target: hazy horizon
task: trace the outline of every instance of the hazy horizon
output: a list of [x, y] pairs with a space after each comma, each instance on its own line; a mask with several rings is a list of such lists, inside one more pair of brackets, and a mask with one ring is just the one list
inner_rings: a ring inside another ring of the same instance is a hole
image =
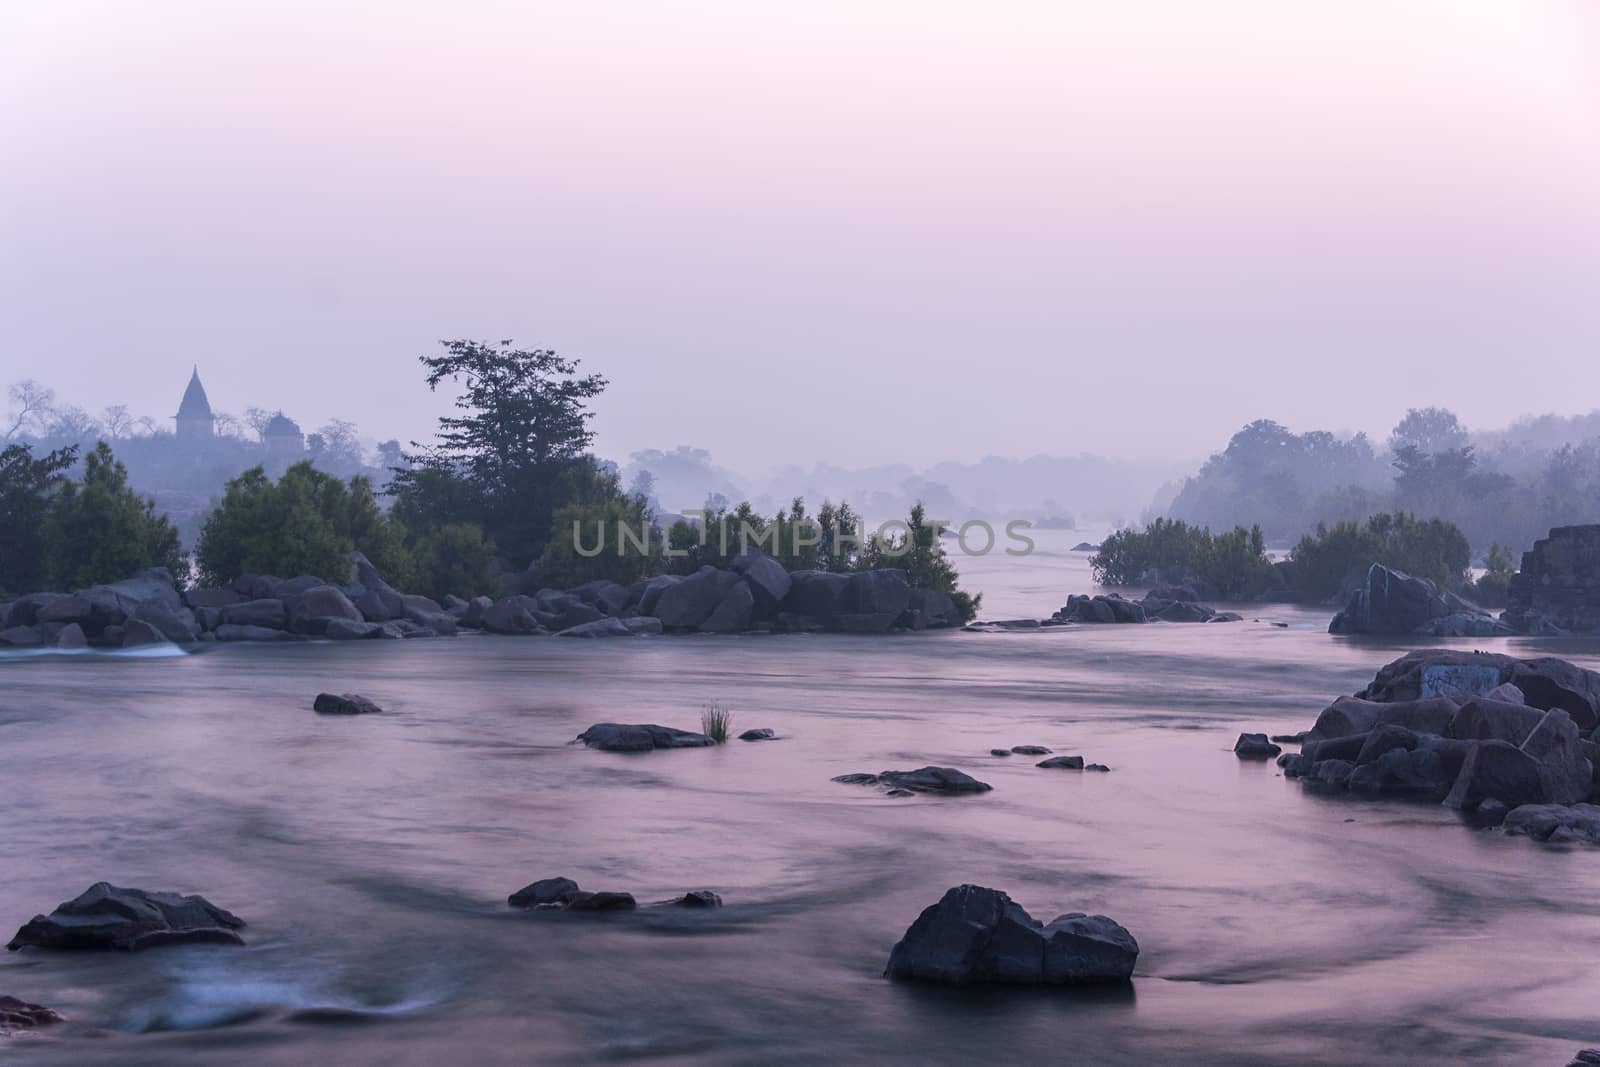
[[92, 412], [114, 402], [165, 419], [197, 363], [216, 409], [284, 408], [308, 429], [339, 416], [375, 439], [424, 435], [448, 401], [426, 391], [416, 359], [443, 337], [474, 336], [560, 350], [613, 382], [596, 406], [597, 451], [620, 460], [640, 449], [696, 445], [739, 471], [1055, 455], [1198, 459], [1252, 418], [1383, 436], [1408, 407], [1446, 405], [1476, 430], [1500, 429], [1522, 415], [1595, 409], [1600, 326], [1600, 8], [1578, 2], [1405, 2], [1370, 11], [1339, 4], [1002, 4], [983, 11], [903, 2], [761, 11], [730, 3], [622, 6], [467, 4], [436, 12], [382, 5], [239, 4], [223, 13], [160, 0], [146, 4], [13, 2], [0, 22], [0, 130], [15, 164], [0, 175], [0, 307], [10, 328], [0, 358], [0, 384], [33, 377]]

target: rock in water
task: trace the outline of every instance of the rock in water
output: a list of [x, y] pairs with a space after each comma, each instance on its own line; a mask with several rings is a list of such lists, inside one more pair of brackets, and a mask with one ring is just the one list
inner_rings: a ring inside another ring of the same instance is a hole
[[358, 694], [349, 694], [337, 695], [329, 693], [319, 693], [314, 702], [314, 709], [318, 714], [333, 715], [352, 715], [381, 713], [383, 709], [373, 701]]
[[509, 895], [508, 902], [512, 907], [530, 908], [545, 905], [563, 904], [570, 898], [580, 892], [579, 885], [575, 880], [564, 877], [557, 877], [539, 880]]
[[1234, 753], [1242, 759], [1265, 760], [1277, 757], [1282, 751], [1278, 745], [1271, 742], [1265, 733], [1241, 733], [1238, 738], [1234, 747]]
[[57, 907], [49, 916], [37, 915], [19, 930], [6, 948], [16, 950], [25, 946], [52, 949], [104, 950], [108, 949], [134, 950], [173, 944], [200, 942], [243, 944], [243, 939], [234, 931], [246, 925], [241, 919], [198, 896], [120, 888], [104, 882], [94, 884], [80, 896]]
[[17, 1029], [29, 1029], [61, 1022], [63, 1018], [54, 1010], [9, 996], [0, 996], [0, 1036], [5, 1036], [11, 1031]]
[[1069, 756], [1057, 756], [1046, 759], [1036, 764], [1037, 767], [1051, 769], [1059, 769], [1080, 770], [1084, 769], [1084, 758], [1080, 755], [1071, 755]]
[[990, 791], [993, 787], [956, 769], [929, 766], [911, 771], [883, 771], [877, 777], [878, 782], [891, 787], [913, 791], [946, 794], [976, 793]]
[[1130, 978], [1140, 949], [1128, 931], [1107, 917], [1071, 913], [1044, 926], [1001, 891], [968, 884], [949, 889], [939, 902], [924, 910], [892, 951], [884, 974], [894, 978], [958, 984], [996, 983], [1001, 984], [1066, 985], [1127, 982]]
[[589, 747], [614, 752], [648, 751], [658, 749], [711, 746], [714, 742], [706, 735], [653, 724], [634, 724], [601, 723], [593, 725], [575, 739]]
[[776, 739], [776, 735], [774, 730], [770, 728], [753, 728], [744, 731], [739, 735], [739, 739], [745, 741], [759, 741]]
[[638, 906], [635, 899], [630, 893], [605, 891], [594, 892], [578, 891], [567, 899], [565, 903], [566, 908], [571, 911], [620, 911], [633, 910]]
[[673, 906], [692, 909], [713, 909], [722, 907], [723, 903], [720, 895], [710, 890], [694, 890], [686, 893], [681, 897], [669, 902]]
[[1011, 747], [1010, 751], [1015, 754], [1022, 755], [1049, 755], [1052, 750], [1048, 747], [1037, 745], [1019, 745]]

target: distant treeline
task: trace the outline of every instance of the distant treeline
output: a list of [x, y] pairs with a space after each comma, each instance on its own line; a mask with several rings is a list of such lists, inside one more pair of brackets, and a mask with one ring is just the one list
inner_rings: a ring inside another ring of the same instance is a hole
[[1382, 513], [1402, 513], [1446, 519], [1464, 534], [1479, 560], [1497, 543], [1524, 550], [1553, 526], [1600, 521], [1600, 413], [1567, 419], [1551, 416], [1525, 420], [1498, 434], [1470, 435], [1453, 413], [1436, 408], [1410, 410], [1380, 449], [1361, 433], [1346, 438], [1320, 431], [1297, 434], [1268, 419], [1248, 424], [1186, 481], [1165, 515], [1207, 528], [1260, 527], [1269, 543], [1288, 544], [1321, 525], [1360, 521]]

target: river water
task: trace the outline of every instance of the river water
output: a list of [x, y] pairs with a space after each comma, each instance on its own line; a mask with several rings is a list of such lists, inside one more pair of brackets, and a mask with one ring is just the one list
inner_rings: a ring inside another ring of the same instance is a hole
[[[1229, 751], [1240, 729], [1293, 732], [1408, 646], [1327, 636], [1327, 612], [1253, 605], [1238, 625], [1083, 627], [999, 634], [657, 638], [589, 642], [507, 638], [220, 648], [191, 656], [39, 655], [0, 659], [0, 793], [6, 818], [0, 897], [5, 933], [97, 881], [202, 894], [247, 919], [247, 947], [189, 946], [128, 955], [0, 954], [0, 992], [51, 1005], [72, 1020], [44, 1036], [0, 1041], [0, 1059], [50, 1063], [1009, 1062], [1158, 1063], [1562, 1062], [1600, 1036], [1600, 851], [1562, 851], [1464, 826], [1443, 808], [1320, 797]], [[890, 983], [880, 976], [890, 948], [921, 909], [961, 881], [1000, 887], [1044, 921], [1065, 910], [1109, 914], [1130, 929], [1143, 949], [1130, 990], [954, 991]], [[963, 561], [991, 616], [1046, 614], [1089, 583], [1084, 557], [1055, 547], [1028, 558]], [[710, 699], [732, 707], [735, 730], [770, 725], [783, 740], [630, 756], [568, 746], [592, 721], [650, 721], [691, 728]], [[559, 875], [654, 902], [702, 886], [722, 893], [724, 910], [588, 916], [512, 912], [504, 897], [534, 879]], [[831, 776], [929, 764], [958, 766], [995, 786], [979, 797], [893, 799]], [[1109, 775], [1047, 771], [989, 748], [1034, 743], [1111, 765]], [[311, 696], [328, 689], [368, 694], [389, 714], [347, 720], [313, 715]], [[1557, 654], [1600, 667], [1600, 644], [1477, 639], [1457, 646]]]

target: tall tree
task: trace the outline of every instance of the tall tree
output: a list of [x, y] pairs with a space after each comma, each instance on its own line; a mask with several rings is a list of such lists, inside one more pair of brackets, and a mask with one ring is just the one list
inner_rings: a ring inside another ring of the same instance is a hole
[[44, 523], [53, 498], [65, 483], [66, 473], [76, 462], [77, 447], [64, 448], [35, 459], [29, 445], [15, 444], [0, 450], [0, 593], [25, 593], [42, 589], [44, 578]]
[[437, 448], [409, 458], [417, 470], [397, 472], [393, 489], [402, 498], [431, 471], [435, 482], [460, 478], [481, 502], [479, 511], [487, 531], [501, 550], [520, 565], [538, 557], [550, 535], [552, 518], [560, 506], [593, 498], [594, 472], [584, 469], [584, 454], [593, 440], [587, 403], [603, 391], [608, 381], [598, 374], [580, 375], [578, 362], [544, 349], [518, 349], [508, 340], [493, 343], [470, 340], [443, 341], [443, 354], [420, 356], [431, 390], [451, 381], [461, 387], [454, 404], [460, 414], [440, 417]]
[[66, 480], [51, 503], [44, 523], [45, 581], [49, 588], [70, 589], [120, 580], [146, 567], [165, 566], [180, 581], [186, 572], [176, 530], [164, 515], [156, 513], [153, 501], [141, 497], [128, 486], [128, 471], [103, 440], [85, 456], [82, 481]]

